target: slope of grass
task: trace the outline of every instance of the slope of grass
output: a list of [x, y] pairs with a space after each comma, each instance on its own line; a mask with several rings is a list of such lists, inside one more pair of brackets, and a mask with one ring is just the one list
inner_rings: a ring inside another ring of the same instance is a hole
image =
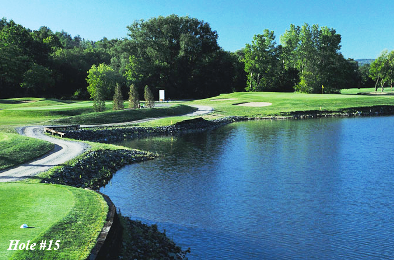
[[[102, 196], [92, 191], [74, 188], [69, 186], [38, 184], [6, 183], [0, 184], [0, 219], [1, 223], [0, 228], [1, 235], [0, 240], [0, 259], [85, 259], [89, 255], [90, 251], [94, 246], [99, 233], [103, 227], [107, 212], [108, 207]], [[27, 243], [30, 239], [30, 244], [37, 243], [35, 250], [31, 251], [22, 250], [22, 251], [7, 250], [10, 245], [10, 240], [20, 240], [20, 243]], [[50, 239], [53, 241], [52, 250], [39, 250], [41, 240], [46, 240], [48, 247]], [[23, 229], [19, 228], [22, 224], [26, 224], [32, 228]], [[58, 250], [54, 250], [56, 241], [58, 241]]]
[[54, 148], [54, 144], [49, 142], [15, 134], [9, 133], [0, 132], [0, 170], [3, 170], [9, 167], [12, 167], [29, 161], [41, 156], [45, 154]]

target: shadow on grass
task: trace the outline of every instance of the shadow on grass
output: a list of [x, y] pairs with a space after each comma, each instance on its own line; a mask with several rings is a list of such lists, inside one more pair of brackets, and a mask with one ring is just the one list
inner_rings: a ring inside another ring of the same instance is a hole
[[12, 159], [6, 156], [0, 156], [0, 173], [13, 167], [19, 164], [20, 164], [20, 162], [14, 159]]

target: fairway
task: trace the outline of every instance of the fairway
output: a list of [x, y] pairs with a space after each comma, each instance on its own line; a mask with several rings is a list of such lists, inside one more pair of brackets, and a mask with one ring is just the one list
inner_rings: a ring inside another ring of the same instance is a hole
[[[112, 107], [113, 105], [111, 101], [106, 101], [106, 110], [103, 112], [93, 112], [93, 101], [67, 101], [51, 99], [23, 98], [25, 99], [0, 99], [0, 126], [24, 126], [30, 124], [39, 124], [43, 125], [60, 124], [100, 124], [116, 122], [124, 122], [153, 117], [160, 117], [170, 115], [180, 115], [190, 113], [196, 109], [181, 105], [175, 102], [151, 109], [144, 109], [132, 110], [128, 109], [117, 111], [113, 111]], [[128, 107], [128, 102], [125, 102], [125, 107]]]
[[[33, 184], [5, 183], [0, 185], [0, 219], [1, 223], [0, 228], [0, 232], [2, 235], [0, 239], [0, 259], [6, 259], [12, 257], [15, 259], [83, 259], [87, 257], [91, 249], [95, 244], [96, 239], [103, 225], [107, 211], [107, 206], [103, 198], [98, 194], [94, 192], [61, 185]], [[30, 239], [30, 244], [37, 243], [35, 250], [7, 250], [10, 246], [10, 240], [20, 240], [20, 243], [27, 243]], [[39, 250], [41, 240], [53, 241], [52, 249], [55, 249], [55, 242], [58, 241], [58, 250]], [[30, 228], [19, 228], [23, 224], [27, 224]]]
[[[229, 116], [246, 116], [251, 117], [276, 116], [292, 112], [301, 112], [317, 110], [330, 112], [335, 111], [340, 111], [347, 108], [368, 107], [386, 105], [394, 106], [394, 95], [363, 95], [323, 94], [307, 94], [292, 92], [282, 93], [284, 92], [237, 92], [229, 94], [222, 94], [218, 96], [201, 100], [192, 101], [191, 104], [205, 105], [213, 107], [216, 115]], [[272, 103], [272, 105], [259, 107], [247, 106], [239, 106], [239, 104], [247, 103], [256, 102]]]

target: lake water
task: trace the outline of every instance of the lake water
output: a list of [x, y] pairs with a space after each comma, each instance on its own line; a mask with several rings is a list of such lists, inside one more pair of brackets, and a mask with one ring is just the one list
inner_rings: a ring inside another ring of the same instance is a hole
[[171, 238], [184, 249], [191, 248], [190, 259], [392, 259], [394, 255], [394, 172], [393, 168], [394, 126], [394, 117], [375, 117], [371, 118], [359, 118], [274, 121], [256, 121], [235, 123], [207, 133], [191, 134], [180, 137], [157, 137], [121, 143], [133, 148], [158, 152], [163, 156], [151, 161], [128, 166], [116, 172], [110, 184], [100, 190], [109, 196], [123, 214], [150, 224], [156, 223]]

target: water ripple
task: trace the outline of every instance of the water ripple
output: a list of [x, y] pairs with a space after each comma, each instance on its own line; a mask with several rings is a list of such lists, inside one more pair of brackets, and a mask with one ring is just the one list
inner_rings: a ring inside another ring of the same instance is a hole
[[115, 175], [110, 185], [102, 189], [126, 215], [151, 223], [155, 223], [181, 246], [193, 250], [188, 259], [390, 259], [394, 254], [394, 211], [393, 204], [394, 200], [391, 155], [394, 139], [387, 135], [380, 135], [376, 138], [376, 128], [394, 129], [394, 117], [266, 122], [249, 122], [233, 124], [209, 133], [192, 134], [183, 137], [137, 140], [123, 145], [145, 150], [153, 150], [166, 155], [156, 160], [125, 167]]

